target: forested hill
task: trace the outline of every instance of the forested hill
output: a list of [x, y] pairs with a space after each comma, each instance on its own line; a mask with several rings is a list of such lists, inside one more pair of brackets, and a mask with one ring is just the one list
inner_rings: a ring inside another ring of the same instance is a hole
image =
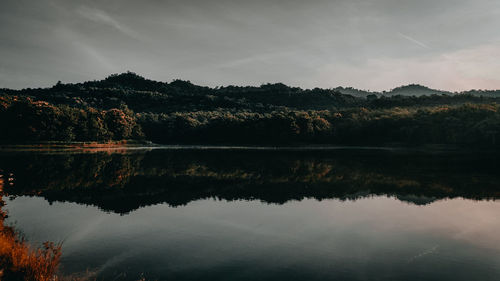
[[375, 91], [360, 90], [350, 87], [338, 87], [334, 89], [343, 94], [351, 95], [357, 97], [365, 98], [371, 95], [375, 95], [379, 97], [403, 96], [412, 97], [416, 97], [438, 95], [469, 95], [479, 97], [500, 97], [500, 90], [471, 90], [459, 92], [453, 92], [433, 89], [428, 87], [416, 84], [411, 84], [407, 85], [401, 86], [388, 91], [379, 92]]
[[[385, 91], [381, 92], [361, 90], [350, 87], [345, 88], [343, 87], [338, 87], [334, 89], [343, 94], [347, 94], [352, 95], [358, 97], [365, 98], [372, 95], [375, 95], [379, 97], [388, 97], [400, 95], [401, 96], [416, 96], [414, 97], [437, 95], [453, 95], [457, 94], [457, 93], [432, 89], [421, 85], [415, 84], [411, 84], [409, 85], [401, 86], [393, 89], [389, 91]], [[464, 95], [469, 93], [465, 92]]]
[[280, 84], [268, 84], [257, 87], [248, 87], [232, 86], [212, 88], [195, 85], [188, 81], [175, 80], [170, 83], [166, 83], [149, 80], [130, 72], [117, 75], [112, 75], [102, 81], [94, 81], [76, 84], [58, 84], [51, 88], [41, 89], [28, 89], [17, 91], [3, 90], [10, 95], [30, 96], [35, 99], [60, 104], [66, 104], [72, 106], [89, 106], [106, 109], [126, 105], [135, 112], [154, 112], [159, 113], [211, 110], [220, 108], [241, 110], [246, 109], [259, 112], [273, 110], [280, 107], [285, 107], [307, 109], [324, 109], [333, 106], [340, 106], [357, 105], [358, 101], [354, 97], [341, 94], [333, 90], [316, 89], [312, 90], [305, 90]]
[[462, 103], [466, 100], [473, 103], [484, 102], [483, 97], [500, 98], [500, 91], [481, 91], [477, 90], [460, 93], [454, 93], [430, 89], [419, 85], [410, 85], [399, 87], [387, 92], [380, 93], [340, 87], [332, 89], [304, 89], [288, 86], [280, 83], [272, 84], [264, 84], [259, 87], [247, 86], [231, 86], [211, 88], [195, 85], [188, 81], [176, 80], [169, 83], [150, 80], [131, 72], [112, 75], [103, 80], [72, 84], [66, 84], [58, 83], [52, 88], [15, 90], [4, 89], [0, 92], [9, 95], [28, 96], [36, 100], [41, 100], [56, 104], [64, 104], [75, 107], [88, 106], [105, 109], [115, 108], [125, 105], [130, 109], [136, 112], [150, 112], [163, 113], [223, 109], [242, 110], [250, 110], [260, 112], [274, 111], [283, 107], [305, 110], [315, 110], [352, 107], [390, 107], [395, 106], [449, 104]]
[[461, 93], [453, 93], [434, 90], [418, 85], [409, 85], [381, 93], [358, 90], [351, 88], [319, 89], [303, 89], [282, 84], [266, 84], [259, 87], [249, 86], [229, 86], [213, 88], [195, 85], [187, 81], [175, 80], [169, 83], [149, 80], [131, 72], [109, 76], [103, 80], [72, 84], [59, 83], [49, 88], [14, 90], [6, 89], [0, 90], [0, 141], [12, 143], [60, 140], [65, 141], [101, 141], [131, 139], [143, 139], [161, 143], [261, 144], [371, 144], [404, 143], [412, 144], [433, 143], [496, 145], [500, 124], [499, 109], [500, 91], [472, 91]]

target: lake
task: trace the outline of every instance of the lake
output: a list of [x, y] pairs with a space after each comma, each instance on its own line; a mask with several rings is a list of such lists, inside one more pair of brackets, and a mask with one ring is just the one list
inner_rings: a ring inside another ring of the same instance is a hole
[[93, 280], [303, 280], [500, 280], [500, 200], [500, 176], [496, 153], [372, 148], [355, 149], [351, 148], [277, 149], [269, 148], [161, 147], [123, 148], [110, 149], [5, 149], [0, 152], [0, 172], [3, 176], [3, 210], [9, 212], [5, 223], [20, 231], [31, 245], [38, 246], [46, 240], [62, 244], [59, 274], [64, 277], [88, 277]]

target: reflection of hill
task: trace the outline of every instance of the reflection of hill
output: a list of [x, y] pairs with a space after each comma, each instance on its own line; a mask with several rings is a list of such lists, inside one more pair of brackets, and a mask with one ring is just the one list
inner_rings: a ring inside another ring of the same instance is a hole
[[460, 197], [475, 199], [494, 199], [500, 197], [500, 187], [494, 164], [495, 156], [489, 155], [480, 156], [449, 154], [419, 154], [366, 151], [307, 152], [205, 151], [166, 151], [157, 150], [149, 152], [118, 153], [52, 154], [1, 154], [0, 159], [0, 168], [14, 175], [14, 185], [5, 188], [8, 195], [39, 195], [50, 201], [67, 201], [95, 205], [105, 210], [120, 213], [125, 213], [140, 207], [164, 202], [174, 206], [183, 205], [195, 200], [206, 198], [215, 198], [229, 200], [260, 200], [264, 202], [280, 204], [292, 200], [300, 200], [304, 198], [354, 200], [365, 196], [382, 195], [394, 196], [403, 201], [418, 204], [428, 204], [437, 199]]

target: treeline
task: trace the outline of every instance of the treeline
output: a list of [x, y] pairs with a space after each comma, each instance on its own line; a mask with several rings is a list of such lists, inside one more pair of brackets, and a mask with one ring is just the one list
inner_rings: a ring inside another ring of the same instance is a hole
[[0, 140], [6, 142], [61, 141], [103, 141], [133, 139], [141, 139], [144, 137], [139, 124], [137, 124], [134, 113], [125, 107], [106, 110], [95, 109], [91, 107], [81, 108], [76, 108], [65, 105], [56, 105], [43, 101], [35, 101], [28, 97], [8, 96], [0, 97]]
[[336, 111], [296, 111], [288, 110], [265, 113], [217, 111], [209, 111], [165, 114], [141, 113], [137, 117], [147, 138], [155, 142], [161, 143], [262, 144], [302, 144], [306, 143], [333, 144], [383, 145], [390, 143], [421, 144], [443, 144], [496, 146], [500, 131], [500, 117], [499, 106], [495, 104], [485, 105], [466, 104], [459, 106], [446, 106], [422, 108], [404, 108], [376, 109], [359, 108]]
[[[113, 75], [103, 80], [74, 84], [58, 84], [51, 88], [44, 89], [0, 90], [0, 142], [68, 141], [105, 141], [130, 139], [172, 144], [347, 144], [386, 144], [391, 143], [420, 144], [435, 143], [465, 145], [496, 146], [500, 125], [498, 98], [464, 94], [419, 96], [384, 96], [370, 95], [359, 97], [343, 94], [334, 89], [316, 89], [306, 90], [281, 84], [268, 84], [257, 87], [239, 87], [233, 86], [212, 88], [197, 86], [187, 81], [176, 80], [170, 83], [151, 81], [130, 72], [118, 75]], [[408, 86], [407, 89], [423, 91], [421, 86]], [[404, 91], [404, 86], [397, 91]]]

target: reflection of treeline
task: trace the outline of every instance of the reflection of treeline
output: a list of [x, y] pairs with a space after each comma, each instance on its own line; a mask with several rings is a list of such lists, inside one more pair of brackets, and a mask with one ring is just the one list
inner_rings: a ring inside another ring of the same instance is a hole
[[[75, 84], [60, 84], [48, 89], [2, 90], [0, 94], [0, 141], [7, 142], [32, 141], [101, 141], [131, 139], [144, 139], [162, 143], [272, 144], [309, 143], [344, 144], [361, 143], [373, 144], [393, 142], [497, 145], [496, 139], [500, 126], [499, 108], [496, 103], [500, 97], [492, 93], [490, 97], [467, 94], [434, 94], [427, 96], [383, 96], [374, 94], [358, 97], [340, 93], [338, 89], [304, 89], [278, 84], [268, 84], [257, 87], [239, 87], [233, 86], [212, 88], [193, 85], [189, 82], [177, 80], [170, 83], [151, 81], [131, 73], [112, 75], [104, 80]], [[412, 90], [414, 86], [399, 89], [397, 93]]]
[[419, 204], [428, 203], [436, 199], [462, 197], [474, 199], [495, 199], [500, 197], [499, 177], [494, 169], [494, 156], [448, 155], [422, 155], [390, 153], [322, 153], [240, 152], [210, 152], [194, 151], [170, 152], [154, 151], [149, 153], [111, 154], [93, 154], [51, 155], [33, 154], [2, 156], [2, 167], [8, 167], [14, 174], [15, 184], [5, 189], [9, 195], [33, 195], [42, 196], [50, 200], [70, 201], [98, 206], [103, 209], [123, 213], [143, 206], [165, 202], [173, 206], [182, 205], [194, 200], [209, 198], [216, 198], [228, 200], [259, 200], [270, 203], [279, 203], [307, 198], [324, 199], [332, 198], [343, 199], [355, 199], [373, 195], [388, 195]]

